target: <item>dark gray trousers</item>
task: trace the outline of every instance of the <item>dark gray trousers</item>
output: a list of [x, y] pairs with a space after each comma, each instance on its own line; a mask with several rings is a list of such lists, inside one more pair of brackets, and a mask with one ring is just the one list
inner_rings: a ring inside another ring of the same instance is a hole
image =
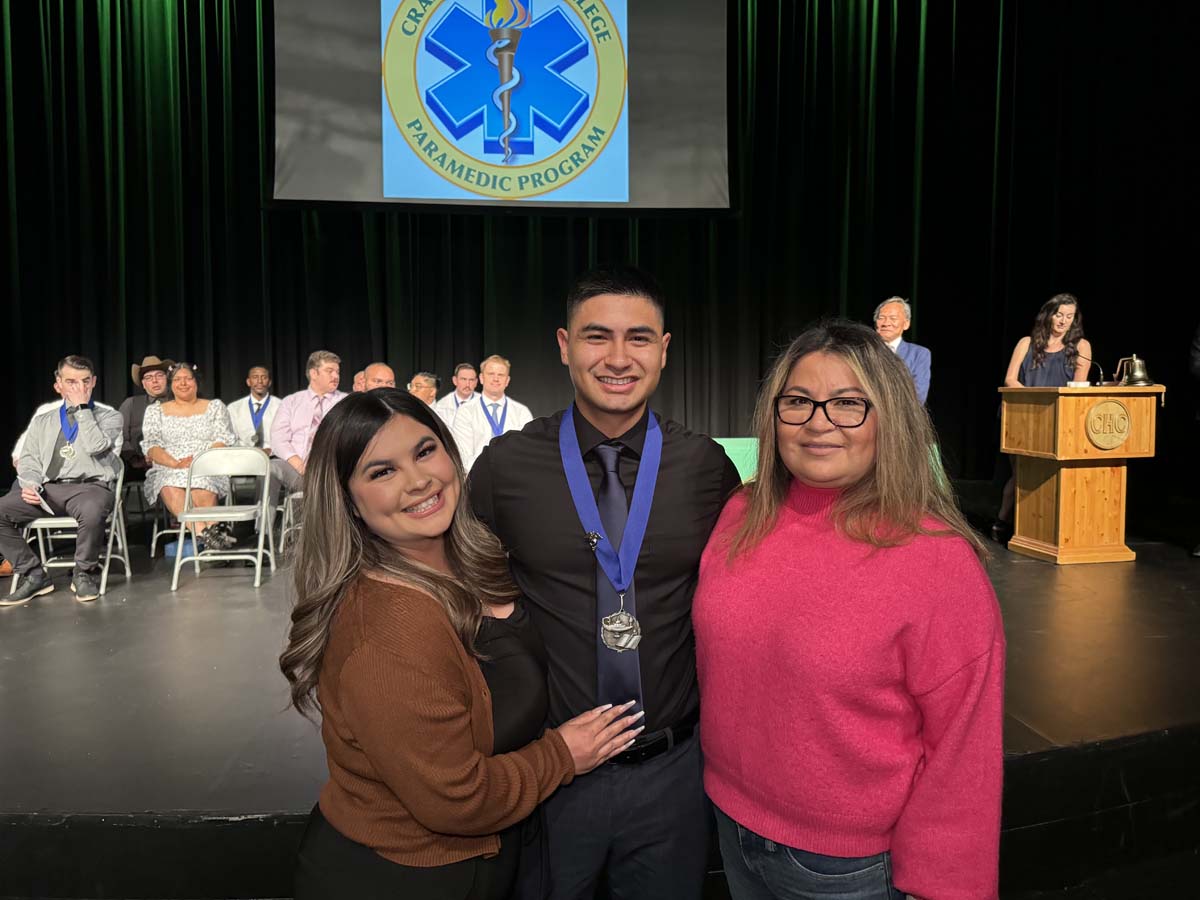
[[711, 811], [703, 789], [699, 734], [695, 735], [663, 754], [638, 765], [606, 764], [559, 789], [545, 803], [553, 900], [593, 900], [602, 875], [606, 877], [608, 894], [614, 900], [700, 900], [711, 839]]
[[[99, 559], [105, 547], [105, 522], [114, 507], [115, 499], [113, 491], [100, 483], [80, 484], [43, 484], [43, 496], [55, 514], [74, 517], [79, 525], [76, 541], [75, 566], [77, 571], [96, 572], [99, 568]], [[40, 505], [30, 504], [24, 500], [18, 486], [0, 499], [0, 555], [11, 562], [16, 572], [25, 575], [41, 565], [37, 553], [20, 537], [23, 527], [34, 520], [47, 515]]]

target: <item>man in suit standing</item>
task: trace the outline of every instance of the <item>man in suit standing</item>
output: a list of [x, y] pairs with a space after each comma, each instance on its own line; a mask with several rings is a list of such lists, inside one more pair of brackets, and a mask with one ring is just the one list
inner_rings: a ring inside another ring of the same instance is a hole
[[905, 364], [913, 377], [918, 397], [921, 403], [925, 405], [930, 385], [931, 353], [927, 348], [904, 340], [903, 334], [911, 325], [911, 305], [901, 297], [891, 297], [876, 308], [874, 315], [875, 329], [880, 336]]

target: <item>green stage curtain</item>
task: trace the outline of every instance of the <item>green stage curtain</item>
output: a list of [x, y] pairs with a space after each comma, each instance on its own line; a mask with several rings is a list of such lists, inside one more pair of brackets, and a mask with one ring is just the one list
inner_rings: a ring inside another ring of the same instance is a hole
[[1148, 358], [1156, 378], [1182, 383], [1187, 340], [1198, 318], [1190, 290], [1182, 297], [1192, 314], [1166, 322], [1144, 315], [1182, 288], [1181, 267], [1195, 252], [1192, 128], [1199, 103], [1190, 64], [1196, 5], [992, 0], [728, 0], [732, 212], [645, 216], [417, 212], [399, 207], [272, 204], [272, 7], [269, 0], [3, 0], [3, 275], [9, 375], [0, 438], [13, 439], [36, 402], [49, 398], [52, 364], [66, 352], [83, 352], [99, 362], [102, 399], [115, 404], [131, 391], [129, 364], [150, 353], [195, 361], [210, 395], [240, 397], [248, 365], [271, 365], [279, 394], [298, 388], [307, 352], [326, 347], [344, 356], [344, 381], [373, 358], [390, 361], [401, 380], [420, 368], [449, 375], [455, 363], [498, 352], [514, 360], [512, 394], [543, 414], [562, 406], [571, 393], [554, 341], [568, 281], [594, 261], [632, 260], [657, 273], [669, 295], [670, 359], [655, 406], [699, 431], [745, 435], [760, 377], [780, 345], [819, 316], [842, 315], [866, 321], [878, 301], [897, 293], [915, 303], [912, 338], [933, 351], [931, 407], [951, 474], [991, 473], [997, 394], [1009, 352], [1045, 298], [1067, 289], [1082, 297], [1086, 328], [1105, 366], [1131, 351]]

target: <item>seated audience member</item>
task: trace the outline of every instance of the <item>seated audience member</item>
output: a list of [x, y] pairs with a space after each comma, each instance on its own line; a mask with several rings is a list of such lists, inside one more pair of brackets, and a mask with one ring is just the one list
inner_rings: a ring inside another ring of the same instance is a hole
[[386, 363], [376, 362], [367, 366], [364, 371], [364, 390], [371, 390], [383, 387], [395, 388], [396, 380], [394, 372]]
[[[1076, 297], [1068, 292], [1053, 296], [1043, 304], [1037, 315], [1030, 335], [1020, 339], [1013, 351], [1004, 380], [1005, 387], [1065, 387], [1069, 381], [1083, 381], [1087, 379], [1093, 353], [1090, 343], [1084, 336], [1081, 311]], [[1004, 543], [1012, 536], [1012, 523], [1015, 506], [1015, 481], [1010, 473], [1002, 490], [1001, 506], [992, 529], [992, 538]], [[1005, 455], [1002, 469], [1011, 471], [1011, 458]]]
[[151, 406], [168, 399], [167, 371], [174, 364], [172, 360], [164, 360], [152, 355], [144, 358], [140, 365], [134, 364], [131, 368], [131, 376], [135, 387], [141, 387], [142, 393], [127, 398], [119, 408], [124, 421], [122, 446], [120, 450], [121, 458], [126, 467], [126, 482], [139, 482], [144, 480], [149, 464], [142, 453], [141, 444], [143, 437], [143, 422], [146, 410]]
[[[62, 404], [61, 400], [43, 403], [37, 408], [28, 425], [18, 438], [11, 451], [12, 463], [14, 470], [18, 469], [19, 460], [28, 431], [29, 427], [37, 416], [45, 412], [57, 409]], [[100, 409], [113, 410], [113, 407], [98, 401], [93, 401], [94, 407]], [[115, 443], [114, 452], [121, 453], [122, 438], [119, 437]], [[56, 381], [53, 387], [56, 393], [60, 390]], [[0, 577], [6, 573], [0, 570]]]
[[876, 308], [874, 315], [875, 331], [905, 364], [913, 378], [919, 401], [925, 405], [930, 385], [931, 365], [931, 353], [926, 347], [904, 341], [903, 334], [911, 325], [911, 305], [901, 297], [891, 297]]
[[114, 488], [121, 469], [117, 448], [122, 428], [121, 413], [93, 402], [92, 395], [97, 381], [91, 360], [74, 354], [60, 361], [56, 370], [56, 388], [63, 400], [53, 408], [35, 416], [27, 431], [17, 467], [18, 485], [0, 500], [0, 553], [22, 577], [15, 591], [0, 599], [0, 606], [16, 605], [55, 590], [49, 574], [42, 568], [38, 556], [22, 537], [22, 528], [37, 518], [49, 515], [74, 517], [78, 523], [72, 588], [78, 601], [89, 602], [99, 595], [100, 557], [105, 545], [105, 523], [115, 504]]
[[302, 533], [295, 574], [295, 603], [288, 646], [279, 660], [297, 711], [322, 718], [329, 773], [298, 853], [294, 895], [297, 900], [376, 898], [491, 900], [545, 896], [538, 805], [558, 788], [630, 747], [641, 714], [627, 715], [628, 705], [599, 707], [550, 730], [545, 728], [548, 699], [544, 646], [508, 569], [503, 546], [474, 516], [464, 494], [460, 465], [444, 424], [423, 401], [392, 388], [349, 398], [329, 415], [312, 446], [306, 513], [311, 523]]
[[280, 401], [269, 393], [272, 381], [269, 370], [266, 366], [254, 366], [248, 372], [246, 384], [250, 389], [250, 394], [235, 401], [229, 408], [230, 422], [238, 445], [259, 448], [270, 455], [270, 438], [271, 428], [278, 410]]
[[928, 457], [934, 438], [930, 419], [910, 388], [908, 371], [863, 324], [831, 322], [807, 330], [777, 359], [760, 391], [754, 418], [759, 443], [758, 478], [728, 502], [703, 554], [693, 608], [705, 789], [714, 806], [730, 895], [733, 899], [841, 897], [863, 900], [900, 900], [904, 897], [994, 900], [998, 896], [1005, 636], [995, 594], [980, 560], [987, 552], [958, 509], [940, 465]]
[[366, 390], [365, 379], [365, 370], [360, 370], [354, 374], [352, 382], [352, 392], [357, 393], [362, 392]]
[[454, 418], [452, 431], [467, 471], [471, 468], [483, 449], [493, 438], [507, 431], [519, 431], [533, 419], [529, 408], [505, 394], [510, 381], [511, 366], [508, 360], [498, 355], [493, 355], [484, 360], [480, 367], [482, 392], [478, 399], [460, 406]]
[[459, 363], [455, 369], [450, 381], [455, 389], [434, 402], [434, 408], [444, 421], [452, 425], [454, 416], [460, 405], [471, 400], [479, 383], [475, 366], [469, 363]]
[[[204, 399], [199, 396], [196, 370], [190, 363], [181, 362], [174, 365], [168, 374], [172, 399], [148, 408], [144, 422], [142, 449], [151, 466], [147, 473], [142, 493], [148, 505], [160, 499], [171, 514], [177, 516], [183, 512], [190, 465], [194, 457], [208, 449], [237, 444], [227, 409], [220, 399]], [[192, 507], [212, 507], [230, 490], [228, 477], [202, 476], [192, 478]], [[227, 549], [235, 544], [230, 522], [201, 522], [194, 527], [208, 549]]]
[[437, 391], [440, 379], [434, 374], [422, 371], [413, 375], [406, 387], [409, 393], [421, 400], [427, 405], [432, 406], [436, 400]]
[[332, 352], [319, 350], [310, 354], [307, 363], [308, 388], [289, 395], [282, 401], [271, 430], [272, 466], [273, 479], [279, 481], [288, 492], [300, 491], [308, 456], [319, 425], [327, 412], [348, 395], [337, 390], [340, 380], [340, 358]]

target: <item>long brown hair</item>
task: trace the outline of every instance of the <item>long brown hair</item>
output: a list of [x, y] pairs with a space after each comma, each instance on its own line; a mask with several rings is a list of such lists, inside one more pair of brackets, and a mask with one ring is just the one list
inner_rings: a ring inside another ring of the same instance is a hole
[[[754, 415], [754, 430], [759, 442], [757, 477], [747, 486], [748, 504], [745, 516], [730, 545], [729, 560], [755, 547], [773, 527], [793, 480], [778, 451], [774, 398], [784, 391], [792, 369], [801, 358], [821, 351], [842, 357], [860, 381], [878, 419], [875, 461], [870, 471], [857, 483], [843, 490], [833, 508], [833, 518], [838, 529], [849, 538], [882, 547], [900, 545], [917, 534], [958, 535], [969, 543], [980, 558], [987, 558], [986, 546], [961, 515], [936, 449], [936, 439], [928, 414], [917, 398], [913, 380], [905, 365], [871, 328], [850, 321], [830, 319], [805, 331], [777, 358], [759, 392]], [[937, 519], [945, 528], [929, 529], [921, 523], [927, 516]]]
[[[442, 420], [423, 402], [404, 391], [382, 388], [347, 396], [326, 415], [318, 429], [307, 464], [304, 481], [304, 526], [295, 559], [294, 578], [296, 598], [287, 646], [280, 658], [280, 667], [290, 684], [292, 706], [308, 717], [318, 710], [317, 682], [332, 623], [348, 588], [363, 570], [382, 571], [433, 597], [442, 605], [465, 648], [474, 655], [483, 602], [502, 604], [514, 599], [519, 593], [509, 574], [506, 556], [500, 542], [472, 513], [463, 487], [464, 473], [460, 455]], [[432, 431], [454, 462], [459, 485], [459, 501], [446, 536], [446, 555], [452, 574], [447, 575], [407, 558], [374, 533], [354, 514], [349, 479], [369, 442], [395, 414], [412, 418]]]
[[1052, 319], [1062, 305], [1073, 305], [1077, 309], [1071, 326], [1063, 337], [1064, 357], [1068, 371], [1073, 371], [1078, 355], [1078, 342], [1084, 338], [1082, 314], [1078, 299], [1070, 293], [1061, 293], [1055, 295], [1043, 304], [1036, 317], [1031, 333], [1031, 340], [1033, 347], [1032, 363], [1034, 368], [1041, 367], [1046, 355], [1046, 348], [1052, 334]]

